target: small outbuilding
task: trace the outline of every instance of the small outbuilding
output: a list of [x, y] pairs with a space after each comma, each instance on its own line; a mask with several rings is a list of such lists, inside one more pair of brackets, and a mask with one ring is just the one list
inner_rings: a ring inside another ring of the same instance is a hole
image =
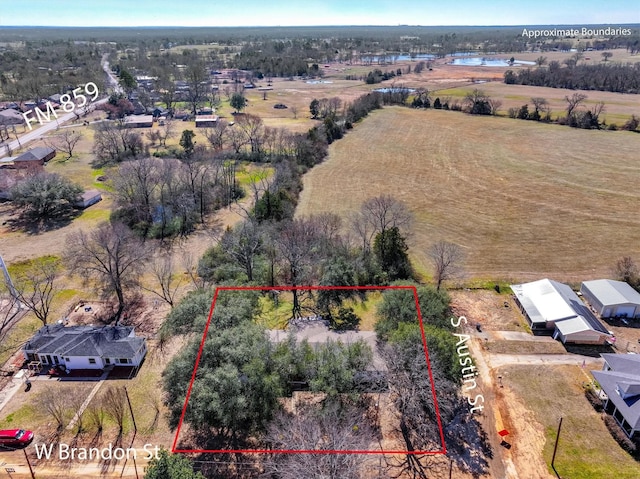
[[195, 117], [195, 124], [196, 128], [209, 127], [214, 127], [218, 121], [218, 116], [214, 115], [200, 115]]
[[92, 205], [97, 203], [102, 200], [101, 192], [97, 190], [93, 189], [94, 190], [87, 190], [81, 195], [79, 200], [74, 204], [78, 208], [85, 209]]
[[153, 123], [153, 115], [133, 115], [125, 118], [125, 126], [131, 128], [145, 128], [152, 127]]
[[54, 158], [57, 151], [49, 147], [35, 147], [15, 158], [14, 163], [15, 168], [24, 168], [28, 167], [27, 165], [36, 163], [42, 165]]
[[581, 284], [581, 293], [590, 306], [603, 318], [640, 318], [640, 294], [635, 290], [626, 282], [607, 279], [599, 279], [601, 280], [586, 281]]

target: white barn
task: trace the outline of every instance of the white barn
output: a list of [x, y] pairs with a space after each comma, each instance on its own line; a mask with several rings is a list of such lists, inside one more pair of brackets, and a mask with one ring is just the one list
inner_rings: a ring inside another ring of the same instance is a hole
[[595, 280], [583, 282], [581, 286], [581, 292], [591, 307], [603, 318], [619, 317], [628, 318], [640, 318], [640, 294], [625, 282], [606, 279]]
[[554, 339], [558, 339], [564, 343], [591, 344], [604, 344], [611, 336], [608, 331], [568, 285], [547, 279], [521, 284], [511, 285], [517, 303], [528, 322], [533, 332], [552, 333]]

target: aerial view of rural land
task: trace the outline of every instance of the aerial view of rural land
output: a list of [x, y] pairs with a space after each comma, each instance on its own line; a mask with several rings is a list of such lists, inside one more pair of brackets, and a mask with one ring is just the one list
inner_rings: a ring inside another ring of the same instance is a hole
[[84, 1], [0, 0], [0, 479], [640, 479], [640, 4], [637, 0], [523, 1], [341, 0], [215, 2], [191, 0]]

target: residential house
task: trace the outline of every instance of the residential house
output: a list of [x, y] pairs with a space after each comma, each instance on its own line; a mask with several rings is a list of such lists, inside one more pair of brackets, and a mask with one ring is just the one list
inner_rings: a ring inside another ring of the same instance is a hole
[[80, 369], [103, 369], [108, 367], [129, 366], [137, 367], [141, 364], [146, 354], [146, 342], [144, 338], [136, 336], [133, 327], [125, 326], [107, 326], [103, 327], [85, 326], [74, 326], [66, 327], [62, 324], [44, 325], [23, 347], [23, 354], [27, 361], [38, 361], [43, 365], [62, 365], [69, 370]]
[[640, 438], [640, 355], [634, 354], [619, 354], [607, 353], [601, 355], [605, 362], [602, 371], [591, 371], [594, 377], [606, 395], [604, 406], [605, 411], [613, 416], [623, 430], [631, 439]]

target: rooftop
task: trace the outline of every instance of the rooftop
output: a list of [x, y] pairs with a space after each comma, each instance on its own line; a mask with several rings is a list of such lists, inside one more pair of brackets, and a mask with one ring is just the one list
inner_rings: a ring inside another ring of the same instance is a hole
[[130, 358], [134, 356], [144, 342], [143, 338], [134, 336], [133, 327], [115, 326], [96, 327], [92, 326], [76, 326], [66, 327], [60, 324], [43, 326], [25, 345], [22, 349], [39, 354], [55, 354], [61, 356], [114, 357]]
[[640, 304], [640, 294], [635, 290], [626, 282], [607, 279], [599, 279], [601, 280], [586, 281], [582, 283], [604, 306], [627, 303]]
[[602, 354], [602, 356], [612, 369], [609, 371], [592, 371], [593, 376], [598, 382], [610, 400], [622, 414], [629, 424], [635, 429], [640, 429], [640, 355]]

